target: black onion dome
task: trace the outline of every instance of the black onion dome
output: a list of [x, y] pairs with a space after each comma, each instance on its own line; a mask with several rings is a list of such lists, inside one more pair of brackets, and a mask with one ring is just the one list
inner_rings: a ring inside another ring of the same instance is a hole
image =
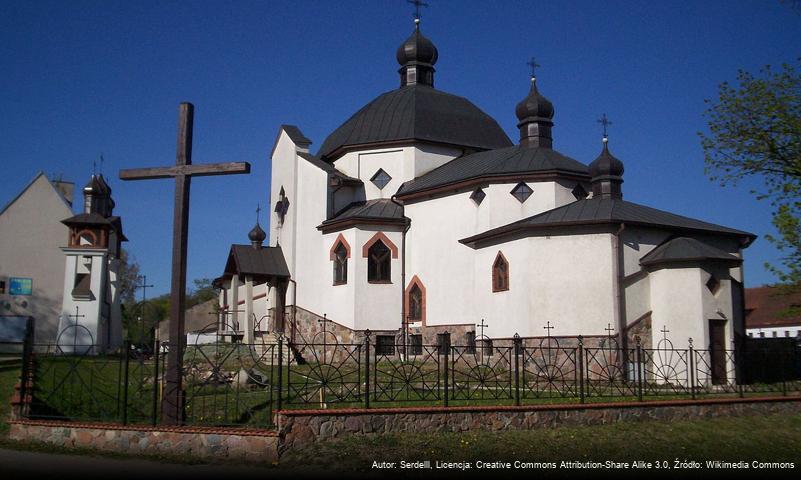
[[516, 116], [521, 123], [526, 119], [531, 118], [539, 118], [552, 119], [554, 115], [554, 108], [552, 103], [538, 92], [535, 79], [532, 78], [530, 91], [527, 97], [517, 104], [516, 109]]
[[265, 232], [258, 223], [257, 223], [251, 231], [249, 232], [248, 237], [251, 242], [263, 242], [267, 236]]
[[417, 27], [410, 37], [399, 47], [396, 53], [396, 58], [399, 64], [403, 66], [409, 63], [419, 63], [431, 65], [435, 64], [438, 58], [438, 51], [434, 44], [420, 32], [419, 27]]
[[604, 141], [602, 153], [589, 165], [589, 173], [591, 177], [605, 177], [609, 176], [620, 177], [624, 174], [624, 166], [623, 162], [612, 155], [609, 151], [607, 142]]

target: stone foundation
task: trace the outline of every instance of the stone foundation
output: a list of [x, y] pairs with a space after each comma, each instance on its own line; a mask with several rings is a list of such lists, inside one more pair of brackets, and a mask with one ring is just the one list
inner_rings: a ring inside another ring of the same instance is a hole
[[278, 461], [278, 450], [279, 438], [277, 432], [261, 430], [199, 428], [195, 427], [157, 427], [105, 424], [89, 424], [51, 421], [11, 420], [9, 438], [13, 440], [41, 442], [62, 447], [79, 447], [130, 454], [145, 453], [187, 456], [207, 459], [211, 458], [264, 463]]
[[773, 397], [769, 398], [670, 401], [655, 401], [644, 403], [618, 403], [552, 406], [552, 405], [511, 407], [461, 407], [333, 410], [307, 410], [283, 411], [278, 413], [279, 432], [283, 440], [282, 450], [303, 447], [315, 442], [339, 438], [346, 436], [405, 432], [410, 433], [480, 430], [497, 431], [605, 424], [621, 421], [639, 421], [656, 420], [667, 421], [690, 420], [723, 416], [761, 415], [780, 413], [797, 413], [801, 402], [801, 397]]

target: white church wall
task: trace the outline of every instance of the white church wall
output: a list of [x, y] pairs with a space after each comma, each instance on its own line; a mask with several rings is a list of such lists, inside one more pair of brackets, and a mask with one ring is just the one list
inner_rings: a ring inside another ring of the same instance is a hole
[[492, 184], [483, 190], [488, 195], [481, 204], [490, 211], [488, 228], [495, 228], [555, 208], [556, 204], [556, 182], [526, 182], [533, 192], [525, 202], [521, 203], [510, 192], [519, 182], [508, 183]]
[[626, 325], [631, 325], [651, 310], [650, 278], [646, 273], [644, 275], [637, 277], [625, 286], [625, 300], [626, 306], [625, 313]]
[[[695, 346], [699, 348], [709, 348], [709, 344], [708, 321], [711, 319], [726, 320], [726, 335], [727, 339], [726, 348], [732, 348], [733, 332], [733, 321], [734, 315], [732, 297], [732, 287], [730, 278], [728, 278], [728, 268], [709, 265], [705, 269], [701, 269], [701, 276], [702, 286], [701, 290], [703, 305], [703, 320], [706, 325], [707, 335], [707, 342], [702, 344], [696, 342]], [[714, 293], [707, 288], [706, 284], [712, 274], [716, 275], [720, 283], [718, 288]]]
[[[94, 344], [104, 348], [114, 346], [106, 344], [109, 337], [106, 331], [108, 327], [108, 321], [104, 320], [103, 309], [106, 299], [103, 281], [106, 274], [107, 255], [104, 250], [92, 249], [79, 250], [75, 249], [63, 249], [66, 256], [63, 289], [63, 301], [59, 321], [59, 332], [69, 329], [59, 340], [59, 344], [66, 346], [76, 343], [80, 345]], [[76, 273], [84, 257], [89, 257], [90, 287], [92, 297], [88, 299], [73, 298], [71, 293], [75, 284]], [[79, 318], [69, 317], [76, 314], [76, 306]]]
[[[363, 227], [355, 229], [356, 243], [351, 245], [355, 268], [353, 277], [355, 289], [354, 320], [354, 329], [361, 330], [369, 328], [373, 330], [390, 330], [400, 328], [401, 320], [401, 297], [402, 293], [401, 274], [402, 250], [402, 229], [396, 227], [391, 229]], [[363, 254], [363, 248], [379, 230], [398, 248], [398, 257], [391, 259], [390, 283], [369, 283], [367, 261]], [[348, 282], [352, 281], [349, 273]], [[407, 273], [407, 278], [411, 278]]]
[[407, 235], [407, 264], [406, 286], [416, 274], [426, 288], [426, 325], [470, 323], [475, 316], [473, 290], [474, 250], [459, 243], [458, 240], [474, 234], [478, 229], [478, 212], [484, 205], [477, 207], [469, 197], [472, 192], [468, 191], [423, 202], [405, 205], [405, 215], [411, 219], [411, 227]]
[[[356, 228], [328, 233], [321, 235], [322, 248], [309, 253], [308, 257], [313, 257], [315, 265], [314, 269], [315, 275], [304, 278], [304, 282], [298, 285], [298, 305], [320, 316], [326, 315], [332, 321], [350, 328], [354, 328], [355, 322], [355, 315], [354, 308], [356, 293], [356, 284], [360, 278], [355, 269], [360, 257], [356, 235]], [[350, 257], [347, 262], [347, 283], [339, 285], [334, 285], [333, 278], [333, 262], [330, 258], [330, 252], [340, 235], [350, 247]]]
[[[508, 337], [518, 332], [521, 336], [544, 336], [548, 321], [554, 328], [549, 331], [552, 336], [601, 335], [609, 322], [614, 324], [615, 312], [613, 294], [611, 235], [603, 233], [565, 236], [535, 237], [521, 239], [480, 249], [476, 258], [476, 303], [481, 306], [477, 311], [493, 326], [490, 331], [492, 336]], [[509, 261], [510, 287], [507, 292], [492, 292], [492, 266], [499, 250]]]
[[406, 171], [411, 173], [411, 178], [406, 178], [409, 180], [419, 177], [461, 155], [461, 150], [459, 149], [430, 145], [420, 145], [413, 148], [413, 154], [412, 158], [413, 166]]
[[704, 305], [702, 291], [702, 270], [696, 266], [691, 268], [663, 268], [651, 272], [652, 340], [655, 347], [663, 337], [662, 328], [668, 328], [667, 338], [672, 342], [674, 348], [688, 348], [688, 338], [693, 338], [694, 345], [704, 345], [708, 344], [707, 322], [704, 317]]
[[670, 233], [662, 230], [627, 226], [621, 233], [621, 238], [623, 243], [624, 265], [624, 276], [629, 276], [639, 272], [643, 269], [640, 264], [640, 259], [646, 255], [669, 238]]
[[[299, 209], [297, 190], [297, 172], [299, 161], [296, 153], [298, 148], [286, 132], [282, 130], [274, 148], [271, 161], [271, 188], [269, 212], [270, 222], [269, 245], [274, 246], [280, 244], [290, 272], [293, 276], [296, 270], [295, 259], [296, 246], [295, 241], [296, 230], [295, 225], [296, 214]], [[279, 194], [282, 188], [290, 202], [290, 206], [283, 222], [279, 221], [278, 215], [274, 212], [274, 208], [279, 199]]]

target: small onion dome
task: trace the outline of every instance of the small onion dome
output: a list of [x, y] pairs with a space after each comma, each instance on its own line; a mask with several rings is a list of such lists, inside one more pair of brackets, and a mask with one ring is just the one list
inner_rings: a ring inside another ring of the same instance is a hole
[[266, 239], [267, 236], [265, 232], [260, 226], [258, 222], [249, 233], [248, 236], [249, 239], [254, 246], [260, 246], [262, 242]]
[[539, 93], [536, 84], [536, 78], [531, 78], [531, 87], [528, 96], [516, 105], [516, 116], [520, 122], [530, 118], [552, 119], [554, 115], [554, 108], [552, 103], [546, 98]]
[[615, 157], [609, 152], [608, 145], [608, 138], [603, 138], [603, 149], [601, 153], [589, 166], [589, 173], [592, 178], [593, 197], [601, 197], [622, 198], [622, 190], [621, 185], [623, 182], [622, 176], [624, 172], [624, 167], [623, 162]]
[[411, 63], [425, 64], [432, 66], [435, 64], [438, 58], [438, 51], [434, 44], [420, 32], [419, 23], [415, 26], [415, 30], [412, 34], [398, 49], [396, 53], [396, 58], [401, 67]]

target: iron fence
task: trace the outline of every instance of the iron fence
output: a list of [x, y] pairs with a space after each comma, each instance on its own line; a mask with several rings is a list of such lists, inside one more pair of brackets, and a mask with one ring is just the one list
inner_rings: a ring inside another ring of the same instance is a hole
[[[801, 354], [797, 348], [777, 350], [721, 349], [675, 348], [666, 339], [651, 349], [638, 344], [621, 349], [612, 336], [586, 345], [581, 336], [571, 341], [553, 337], [486, 342], [475, 345], [452, 345], [448, 334], [440, 335], [438, 344], [376, 342], [367, 331], [363, 341], [344, 344], [334, 340], [315, 343], [292, 343], [279, 335], [274, 343], [251, 344], [219, 342], [186, 346], [183, 355], [184, 423], [190, 425], [262, 427], [272, 425], [274, 411], [288, 408], [397, 407], [428, 405], [513, 405], [600, 401], [635, 402], [655, 398], [696, 398], [714, 395], [743, 396], [762, 393], [785, 394], [801, 391]], [[136, 352], [128, 344], [117, 354], [101, 354], [94, 345], [63, 347], [24, 345], [22, 393], [31, 399], [21, 413], [28, 417], [130, 423], [158, 423], [167, 348], [157, 345], [153, 353]]]

